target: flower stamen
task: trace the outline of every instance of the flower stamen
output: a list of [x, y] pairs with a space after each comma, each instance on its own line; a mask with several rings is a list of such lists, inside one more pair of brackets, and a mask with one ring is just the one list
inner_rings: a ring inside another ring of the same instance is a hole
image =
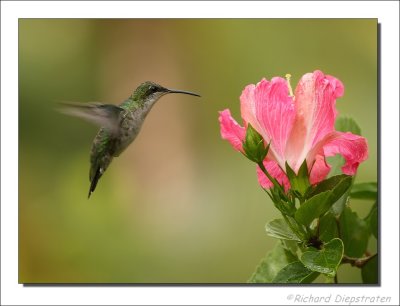
[[290, 83], [291, 75], [292, 74], [286, 74], [285, 76], [287, 83], [289, 91], [289, 95], [290, 97], [294, 97], [293, 91]]

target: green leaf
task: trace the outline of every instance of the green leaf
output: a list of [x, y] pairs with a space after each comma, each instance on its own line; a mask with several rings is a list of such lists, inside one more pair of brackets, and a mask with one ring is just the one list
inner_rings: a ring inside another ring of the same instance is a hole
[[291, 168], [287, 162], [286, 161], [285, 167], [286, 165], [286, 173], [290, 182], [292, 190], [297, 191], [302, 195], [306, 192], [307, 188], [310, 187], [308, 170], [306, 160], [304, 160], [304, 161], [299, 169], [297, 176], [296, 174]]
[[304, 202], [295, 213], [295, 219], [300, 223], [307, 226], [316, 218], [322, 215], [330, 208], [333, 203], [330, 202], [331, 191], [326, 191], [318, 194]]
[[294, 261], [298, 260], [296, 256], [294, 256], [291, 252], [284, 249], [280, 241], [278, 241], [274, 248], [269, 252], [267, 254], [257, 267], [255, 271], [248, 281], [250, 283], [270, 283], [279, 271], [288, 264]]
[[309, 198], [315, 195], [328, 190], [332, 192], [330, 200], [332, 203], [333, 201], [331, 210], [333, 211], [335, 215], [340, 215], [346, 203], [348, 198], [348, 194], [350, 190], [350, 187], [352, 183], [353, 177], [346, 175], [342, 174], [342, 175], [333, 176], [308, 189], [306, 194]]
[[281, 242], [284, 249], [290, 251], [293, 255], [297, 257], [298, 243], [297, 241], [291, 240], [283, 240], [282, 238]]
[[337, 269], [342, 259], [344, 250], [343, 243], [339, 238], [334, 238], [323, 246], [322, 250], [318, 250], [314, 248], [310, 248], [302, 254], [300, 260], [304, 265], [304, 266], [313, 271], [322, 273], [332, 277], [336, 274]]
[[362, 183], [354, 184], [351, 191], [350, 195], [352, 198], [361, 199], [371, 199], [376, 200], [377, 198], [377, 194], [378, 190], [376, 182], [371, 182], [369, 183]]
[[341, 174], [343, 175], [339, 175], [331, 177], [319, 183], [314, 187], [307, 192], [308, 197], [313, 197], [313, 196], [322, 192], [328, 191], [332, 191], [332, 201], [336, 202], [347, 190], [351, 185], [352, 183], [352, 176], [347, 176], [349, 175]]
[[306, 268], [300, 261], [296, 261], [289, 264], [279, 271], [275, 278], [272, 281], [272, 283], [310, 283], [317, 277], [319, 273], [316, 273]]
[[337, 222], [336, 218], [332, 212], [329, 212], [320, 218], [319, 229], [319, 237], [321, 241], [327, 242], [335, 238], [338, 238], [338, 229]]
[[338, 118], [335, 123], [335, 129], [342, 132], [350, 132], [357, 135], [361, 135], [361, 130], [355, 120], [349, 117], [344, 116]]
[[370, 284], [378, 284], [379, 280], [378, 279], [379, 274], [378, 271], [378, 255], [377, 255], [368, 260], [368, 262], [362, 267], [362, 271], [361, 271], [363, 283]]
[[331, 210], [334, 215], [339, 216], [340, 216], [342, 212], [346, 206], [350, 198], [348, 194], [349, 193], [349, 189], [343, 196], [332, 205]]
[[350, 257], [361, 257], [365, 253], [367, 246], [370, 233], [368, 226], [365, 220], [358, 217], [357, 213], [352, 211], [350, 207], [346, 207], [342, 213], [339, 219], [340, 229], [340, 233], [344, 244], [345, 254]]
[[377, 202], [375, 202], [366, 218], [364, 219], [366, 222], [371, 232], [376, 239], [378, 235], [378, 213]]
[[341, 176], [342, 178], [338, 184], [332, 189], [332, 194], [331, 201], [335, 202], [334, 203], [340, 199], [349, 189], [352, 184], [353, 180], [353, 177], [351, 176]]
[[298, 236], [294, 233], [283, 219], [275, 219], [266, 224], [266, 231], [269, 236], [280, 239], [291, 240], [300, 242], [301, 241]]

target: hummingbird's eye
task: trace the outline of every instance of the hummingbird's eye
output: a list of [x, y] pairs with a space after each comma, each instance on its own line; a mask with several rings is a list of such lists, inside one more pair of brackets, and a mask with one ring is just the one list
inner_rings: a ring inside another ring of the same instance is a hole
[[154, 86], [150, 86], [149, 89], [150, 93], [155, 93], [157, 90], [158, 89]]

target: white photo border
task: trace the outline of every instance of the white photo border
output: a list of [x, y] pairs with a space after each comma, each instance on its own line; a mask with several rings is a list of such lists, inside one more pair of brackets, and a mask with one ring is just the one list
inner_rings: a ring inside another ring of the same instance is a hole
[[[86, 305], [169, 304], [180, 305], [184, 304], [275, 305], [308, 304], [294, 301], [294, 296], [320, 296], [339, 295], [345, 297], [371, 296], [392, 297], [386, 304], [399, 305], [399, 96], [399, 2], [395, 1], [259, 1], [155, 1], [151, 2], [139, 1], [53, 1], [1, 1], [1, 225], [1, 303], [8, 305]], [[377, 18], [381, 26], [381, 56], [380, 61], [381, 97], [381, 163], [381, 223], [380, 235], [381, 255], [381, 286], [351, 286], [280, 287], [276, 286], [134, 286], [66, 286], [28, 287], [18, 284], [18, 18]], [[349, 305], [349, 301], [343, 300], [336, 303], [332, 298], [330, 303]], [[366, 304], [354, 302], [352, 305]]]

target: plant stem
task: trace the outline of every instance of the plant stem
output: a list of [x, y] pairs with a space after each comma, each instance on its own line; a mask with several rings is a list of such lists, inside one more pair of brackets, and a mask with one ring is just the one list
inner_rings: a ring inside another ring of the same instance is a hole
[[270, 175], [266, 169], [262, 161], [258, 165], [263, 172], [271, 182], [272, 184], [273, 182], [274, 186], [277, 186], [282, 193], [282, 194], [286, 194], [285, 193], [282, 187], [277, 180]]
[[[297, 228], [295, 228], [285, 214], [281, 213], [284, 218], [286, 222], [295, 234], [302, 240], [303, 240], [309, 235], [309, 231], [304, 231], [302, 227], [297, 226]], [[270, 181], [272, 183], [277, 187], [284, 197], [286, 195], [284, 190], [283, 188], [276, 179], [271, 176], [266, 169], [262, 161], [261, 163], [257, 163], [260, 168]], [[271, 195], [268, 193], [269, 197], [270, 195], [271, 200], [273, 200]], [[292, 205], [295, 205], [294, 201]]]
[[338, 281], [337, 272], [334, 277], [334, 283], [337, 284], [338, 284]]
[[376, 256], [378, 255], [376, 254], [366, 257], [360, 258], [347, 257], [349, 256], [345, 255], [344, 255], [342, 259], [341, 264], [348, 263], [352, 265], [350, 266], [354, 266], [360, 268], [361, 268], [370, 260]]

